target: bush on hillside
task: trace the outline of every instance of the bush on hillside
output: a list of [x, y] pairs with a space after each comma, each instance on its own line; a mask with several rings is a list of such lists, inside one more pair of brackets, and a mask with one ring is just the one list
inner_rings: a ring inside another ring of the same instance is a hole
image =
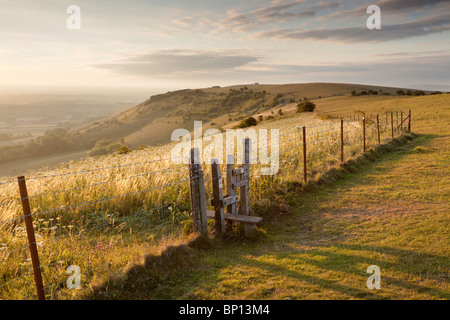
[[104, 139], [97, 141], [92, 149], [89, 153], [89, 156], [96, 156], [109, 154], [113, 153], [117, 151], [121, 154], [125, 154], [131, 151], [130, 149], [121, 142], [119, 142], [107, 139]]
[[316, 104], [311, 101], [307, 99], [305, 99], [297, 105], [297, 113], [308, 112], [312, 112], [315, 110]]
[[251, 126], [255, 126], [257, 125], [257, 121], [256, 119], [252, 117], [248, 117], [248, 118], [242, 120], [236, 127], [237, 128], [246, 128]]

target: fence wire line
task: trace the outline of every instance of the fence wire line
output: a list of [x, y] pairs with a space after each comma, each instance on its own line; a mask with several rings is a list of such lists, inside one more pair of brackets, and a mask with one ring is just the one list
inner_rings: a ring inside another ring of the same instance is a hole
[[166, 184], [161, 186], [134, 191], [117, 195], [104, 198], [90, 201], [78, 204], [60, 207], [45, 211], [33, 213], [29, 216], [39, 215], [48, 213], [52, 212], [69, 208], [78, 208], [87, 206], [94, 203], [98, 203], [117, 198], [134, 194], [148, 192], [160, 189], [190, 180], [191, 179], [188, 178]]
[[148, 192], [160, 189], [180, 183], [193, 179], [198, 178], [198, 176], [194, 177], [188, 178], [166, 184], [156, 187], [144, 189], [145, 190], [139, 190], [121, 194], [100, 199], [93, 200], [72, 205], [64, 206], [43, 211], [39, 212], [32, 213], [28, 215], [24, 215], [19, 217], [0, 221], [0, 225], [8, 222], [12, 222], [17, 220], [22, 219], [28, 216], [34, 216], [51, 213], [53, 212], [70, 208], [80, 208], [85, 207], [91, 204], [98, 203], [126, 196], [141, 193]]
[[9, 180], [11, 181], [0, 182], [0, 185], [4, 185], [9, 184], [16, 182], [15, 180]]
[[89, 185], [78, 186], [70, 189], [63, 190], [59, 190], [54, 192], [48, 193], [43, 193], [23, 198], [14, 200], [13, 201], [29, 199], [33, 199], [33, 198], [51, 195], [55, 195], [55, 194], [73, 191], [79, 189], [83, 189], [97, 186], [105, 184], [112, 183], [125, 180], [130, 179], [146, 176], [152, 174], [164, 172], [169, 171], [174, 171], [178, 170], [182, 168], [186, 169], [185, 165], [174, 168], [168, 169], [166, 169], [145, 173], [137, 175], [130, 176], [117, 179], [105, 181]]
[[100, 182], [95, 184], [79, 186], [70, 189], [60, 190], [48, 193], [42, 193], [31, 196], [11, 200], [6, 202], [0, 203], [0, 206], [5, 206], [12, 203], [23, 200], [27, 199], [31, 199], [44, 196], [55, 195], [59, 193], [63, 193], [73, 191], [79, 189], [84, 189], [101, 185], [125, 180], [130, 179], [136, 178], [162, 172], [179, 171], [184, 168], [187, 169], [185, 165], [184, 165], [173, 168], [165, 169], [157, 171], [154, 171], [137, 175], [125, 177], [117, 179]]
[[126, 167], [138, 165], [147, 164], [165, 161], [177, 159], [187, 159], [189, 158], [185, 156], [182, 156], [178, 157], [173, 157], [162, 159], [153, 160], [149, 161], [132, 163], [128, 164], [120, 164], [115, 166], [105, 167], [93, 169], [83, 170], [79, 171], [60, 174], [57, 174], [41, 176], [30, 177], [26, 179], [27, 181], [32, 180], [40, 179], [57, 177], [87, 173], [111, 169]]
[[20, 201], [20, 199], [12, 199], [14, 200], [5, 201], [7, 202], [0, 203], [0, 206], [4, 206], [8, 205], [17, 201]]

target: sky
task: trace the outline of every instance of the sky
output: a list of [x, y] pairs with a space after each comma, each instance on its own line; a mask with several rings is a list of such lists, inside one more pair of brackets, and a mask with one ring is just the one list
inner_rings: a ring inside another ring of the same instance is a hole
[[[319, 82], [355, 83], [450, 91], [450, 0], [378, 0], [367, 1], [339, 0], [335, 1], [285, 0], [132, 0], [126, 1], [0, 0], [0, 89], [9, 87], [126, 88], [180, 89], [255, 83], [273, 84]], [[372, 14], [366, 12], [369, 5], [378, 5], [381, 12], [381, 29], [370, 30], [365, 23]], [[72, 17], [66, 12], [70, 4], [80, 7], [80, 29], [69, 29], [66, 21]]]

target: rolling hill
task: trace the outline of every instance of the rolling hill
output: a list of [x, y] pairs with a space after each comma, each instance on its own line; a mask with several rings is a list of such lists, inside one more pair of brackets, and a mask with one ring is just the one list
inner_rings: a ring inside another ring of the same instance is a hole
[[[358, 92], [371, 90], [376, 92], [380, 95], [394, 95], [399, 88], [351, 84], [321, 83], [306, 83], [300, 84], [265, 85], [260, 84], [205, 88], [201, 89], [188, 89], [169, 92], [163, 94], [155, 95], [133, 108], [117, 115], [88, 125], [78, 129], [74, 133], [81, 136], [86, 140], [115, 139], [124, 139], [126, 144], [134, 148], [142, 144], [147, 145], [163, 144], [169, 142], [172, 131], [179, 128], [193, 129], [193, 120], [203, 120], [205, 130], [211, 127], [225, 127], [248, 116], [254, 116], [266, 114], [272, 110], [277, 110], [306, 97], [311, 100], [324, 98], [350, 95], [352, 91]], [[287, 109], [293, 109], [293, 104]]]
[[[299, 100], [307, 98], [317, 103], [317, 111], [324, 112], [331, 110], [339, 112], [335, 107], [345, 98], [358, 101], [362, 110], [372, 102], [374, 98], [380, 99], [407, 98], [396, 94], [397, 90], [407, 91], [409, 89], [355, 84], [328, 83], [303, 83], [274, 85], [262, 84], [240, 85], [224, 87], [214, 86], [209, 88], [177, 90], [155, 95], [132, 108], [112, 116], [82, 126], [63, 133], [63, 136], [55, 137], [54, 133], [60, 134], [58, 128], [23, 147], [1, 149], [0, 160], [2, 164], [0, 175], [15, 175], [39, 168], [44, 164], [51, 166], [57, 164], [60, 158], [65, 161], [78, 160], [86, 156], [98, 141], [109, 140], [112, 145], [128, 145], [132, 150], [144, 146], [156, 146], [170, 142], [172, 132], [178, 128], [193, 129], [194, 120], [203, 120], [203, 129], [215, 128], [224, 129], [231, 128], [244, 118], [251, 116], [257, 118], [275, 116], [281, 108], [284, 114], [294, 113]], [[352, 93], [358, 95], [365, 91], [366, 95], [352, 97]]]

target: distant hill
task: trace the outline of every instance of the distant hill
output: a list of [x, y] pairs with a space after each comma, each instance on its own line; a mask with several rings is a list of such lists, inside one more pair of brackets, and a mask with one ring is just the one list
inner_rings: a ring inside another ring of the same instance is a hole
[[179, 128], [193, 129], [193, 120], [200, 120], [204, 122], [204, 129], [211, 127], [222, 127], [246, 117], [281, 107], [289, 103], [294, 103], [305, 97], [311, 100], [329, 97], [351, 95], [352, 91], [358, 92], [371, 90], [381, 94], [387, 94], [394, 95], [398, 89], [408, 90], [403, 88], [397, 88], [355, 84], [319, 83], [306, 83], [304, 84], [289, 84], [275, 85], [263, 84], [239, 85], [224, 87], [217, 86], [208, 88], [178, 90], [152, 96], [147, 100], [133, 108], [117, 115], [79, 128], [73, 132], [85, 140], [116, 139], [114, 140], [124, 139], [125, 143], [135, 148], [141, 145], [154, 145], [168, 143], [174, 129]]

